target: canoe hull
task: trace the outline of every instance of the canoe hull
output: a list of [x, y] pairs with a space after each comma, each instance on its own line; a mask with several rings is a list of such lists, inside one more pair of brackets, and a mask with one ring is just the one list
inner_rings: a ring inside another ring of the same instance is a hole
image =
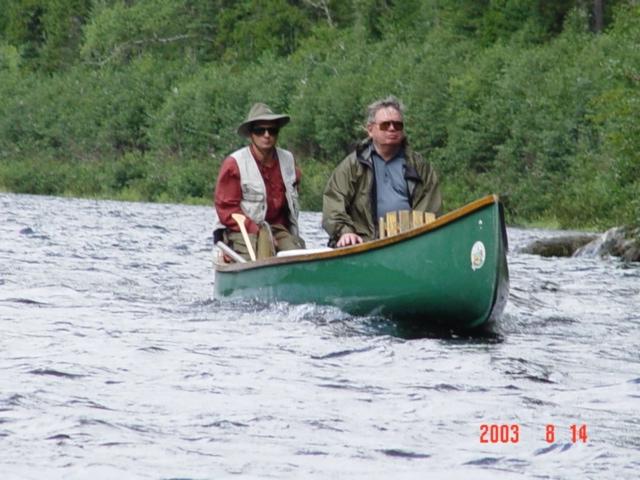
[[508, 292], [508, 271], [506, 259], [506, 237], [502, 212], [497, 197], [492, 196], [472, 204], [463, 212], [448, 219], [446, 215], [430, 227], [421, 227], [419, 232], [396, 239], [380, 240], [334, 252], [258, 262], [250, 267], [232, 268], [216, 267], [215, 291], [217, 296], [253, 298], [265, 301], [284, 301], [297, 304], [306, 303], [333, 305], [348, 313], [356, 315], [378, 315], [397, 320], [409, 321], [416, 326], [444, 325], [454, 328], [473, 328], [495, 321], [504, 308]]

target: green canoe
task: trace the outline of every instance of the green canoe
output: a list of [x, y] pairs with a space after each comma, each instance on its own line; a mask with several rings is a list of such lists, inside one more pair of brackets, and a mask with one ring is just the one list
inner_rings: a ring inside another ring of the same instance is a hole
[[295, 304], [310, 303], [335, 306], [352, 315], [374, 315], [408, 322], [418, 328], [443, 326], [458, 329], [469, 329], [491, 324], [500, 316], [507, 300], [509, 284], [506, 256], [507, 240], [502, 209], [497, 195], [490, 195], [440, 217], [435, 221], [392, 237], [329, 251], [305, 253], [286, 257], [277, 257], [246, 263], [215, 263], [215, 291], [217, 297], [246, 298], [269, 302], [283, 301]]

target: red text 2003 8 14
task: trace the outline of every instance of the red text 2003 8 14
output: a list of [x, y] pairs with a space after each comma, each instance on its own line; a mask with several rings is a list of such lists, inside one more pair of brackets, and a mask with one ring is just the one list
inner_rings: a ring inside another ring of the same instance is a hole
[[[479, 439], [480, 443], [494, 444], [498, 443], [503, 444], [515, 444], [520, 442], [521, 436], [521, 428], [519, 424], [481, 424]], [[548, 424], [543, 428], [544, 440], [548, 443], [553, 443], [556, 441], [570, 441], [573, 443], [581, 442], [586, 443], [588, 439], [587, 428], [586, 424], [579, 425], [573, 424], [564, 429], [558, 428], [553, 424]]]

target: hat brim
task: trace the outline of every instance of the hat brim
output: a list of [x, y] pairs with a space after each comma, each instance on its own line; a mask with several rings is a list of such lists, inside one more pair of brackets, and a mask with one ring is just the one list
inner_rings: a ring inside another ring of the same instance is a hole
[[255, 123], [260, 122], [275, 122], [280, 128], [289, 123], [290, 119], [289, 115], [267, 114], [256, 117], [249, 121], [246, 121], [239, 126], [237, 130], [238, 134], [245, 137], [250, 137], [250, 126]]

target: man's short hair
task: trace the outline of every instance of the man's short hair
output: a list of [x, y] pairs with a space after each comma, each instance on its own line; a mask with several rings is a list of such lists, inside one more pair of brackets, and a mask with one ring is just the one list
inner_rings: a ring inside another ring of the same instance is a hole
[[375, 116], [377, 112], [381, 109], [391, 107], [398, 111], [404, 119], [404, 110], [405, 108], [401, 101], [396, 97], [391, 95], [383, 99], [378, 100], [370, 104], [367, 108], [367, 120], [366, 118], [367, 125], [375, 123]]

